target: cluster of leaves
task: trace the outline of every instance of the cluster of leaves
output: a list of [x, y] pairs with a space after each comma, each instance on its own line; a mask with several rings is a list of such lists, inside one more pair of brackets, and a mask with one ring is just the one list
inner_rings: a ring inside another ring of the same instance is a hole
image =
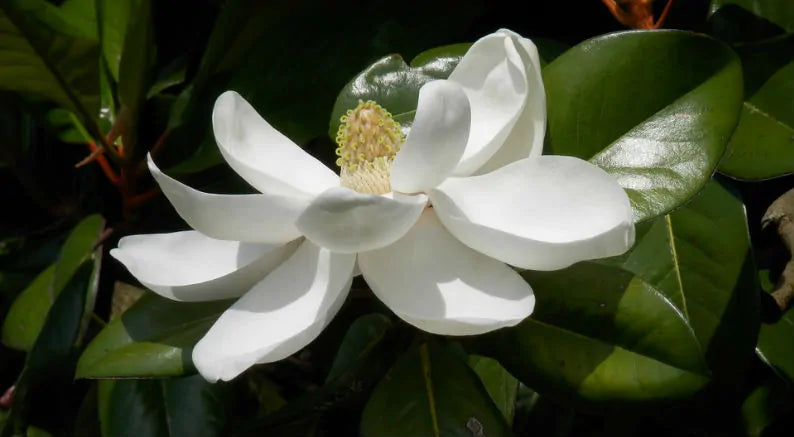
[[[171, 436], [270, 435], [467, 436], [713, 433], [728, 435], [775, 435], [794, 428], [794, 312], [767, 311], [767, 292], [786, 260], [759, 229], [760, 216], [773, 199], [794, 185], [794, 40], [794, 6], [787, 0], [725, 0], [677, 2], [668, 24], [697, 31], [622, 32], [596, 36], [619, 28], [600, 4], [580, 7], [596, 24], [572, 29], [567, 6], [537, 6], [536, 18], [517, 17], [499, 2], [409, 2], [397, 9], [379, 4], [252, 0], [155, 2], [150, 0], [0, 0], [0, 201], [4, 204], [0, 229], [0, 391], [13, 387], [0, 398], [0, 435]], [[360, 99], [377, 101], [409, 127], [422, 84], [450, 75], [470, 41], [503, 25], [533, 38], [540, 50], [549, 111], [545, 153], [571, 155], [590, 160], [614, 176], [629, 194], [637, 221], [637, 244], [624, 256], [578, 264], [558, 272], [523, 272], [538, 297], [535, 313], [518, 326], [475, 338], [438, 338], [419, 333], [398, 320], [357, 282], [346, 305], [324, 333], [303, 352], [279, 363], [256, 366], [231, 383], [209, 384], [194, 372], [190, 350], [231, 302], [174, 303], [128, 284], [135, 281], [104, 253], [124, 234], [185, 228], [142, 170], [149, 151], [175, 176], [207, 191], [243, 192], [249, 190], [222, 163], [210, 131], [210, 105], [222, 90], [236, 89], [281, 131], [331, 166], [339, 117]]]

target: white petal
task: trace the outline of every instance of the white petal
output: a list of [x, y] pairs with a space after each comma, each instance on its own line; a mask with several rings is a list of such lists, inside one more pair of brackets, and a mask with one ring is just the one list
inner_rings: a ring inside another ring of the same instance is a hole
[[303, 194], [283, 193], [269, 190], [262, 194], [242, 195], [225, 195], [205, 193], [194, 189], [162, 173], [148, 156], [148, 165], [151, 173], [168, 199], [182, 218], [193, 228], [208, 236], [218, 239], [268, 243], [282, 243], [298, 238], [301, 234], [295, 226], [295, 222], [300, 214], [308, 207], [311, 197]]
[[212, 116], [213, 127], [216, 140], [223, 156], [232, 168], [252, 186], [262, 192], [275, 189], [284, 192], [293, 192], [309, 194], [317, 194], [332, 186], [338, 185], [338, 178], [335, 173], [295, 144], [265, 121], [247, 101], [234, 91], [226, 91], [216, 100]]
[[542, 152], [546, 125], [546, 102], [544, 86], [541, 75], [540, 59], [537, 48], [532, 41], [508, 30], [499, 31], [510, 36], [518, 43], [517, 48], [524, 64], [528, 87], [528, 92], [525, 105], [518, 119], [503, 144], [489, 160], [481, 168], [477, 169], [476, 174], [485, 174], [512, 162], [529, 157], [540, 156]]
[[471, 106], [471, 118], [472, 122], [467, 145], [463, 155], [454, 173], [462, 177], [471, 174], [488, 161], [503, 144], [522, 112], [529, 91], [525, 64], [519, 51], [519, 44], [509, 35], [502, 33], [495, 33], [482, 38], [473, 44], [448, 79], [463, 86]]
[[407, 235], [394, 244], [378, 250], [359, 254], [358, 264], [365, 279], [375, 294], [396, 314], [408, 322], [428, 332], [445, 335], [474, 335], [517, 324], [531, 313], [534, 307], [534, 296], [530, 287], [517, 273], [503, 263], [473, 251], [458, 241], [443, 228], [432, 209], [427, 209], [417, 223]]
[[280, 245], [255, 244], [213, 239], [195, 231], [185, 231], [165, 234], [133, 235], [122, 238], [110, 254], [119, 261], [146, 287], [167, 298], [182, 301], [198, 301], [223, 299], [241, 296], [255, 284], [292, 254], [298, 245], [298, 241]]
[[390, 194], [386, 195], [363, 194], [343, 187], [336, 187], [328, 190], [318, 196], [298, 219], [297, 227], [305, 236], [316, 244], [336, 252], [345, 253], [353, 253], [380, 248], [395, 242], [407, 232], [416, 221], [427, 203], [427, 196], [423, 194], [413, 195]]
[[425, 84], [420, 90], [416, 115], [408, 137], [393, 161], [391, 168], [391, 185], [393, 190], [405, 193], [421, 192], [434, 187], [444, 180], [457, 165], [465, 149], [471, 118], [469, 103], [465, 93], [459, 85], [451, 81], [439, 80]]
[[208, 332], [195, 346], [192, 357], [198, 370], [207, 381], [230, 380], [254, 364], [262, 362], [273, 362], [287, 357], [310, 343], [330, 321], [342, 305], [351, 285], [355, 255], [336, 254], [305, 240], [291, 257], [226, 310]]
[[469, 247], [514, 266], [537, 270], [553, 270], [563, 268], [579, 261], [621, 254], [632, 246], [634, 239], [633, 213], [627, 195], [612, 177], [597, 166], [577, 158], [564, 156], [541, 156], [515, 162], [486, 175], [463, 178], [450, 178], [430, 193], [430, 199], [441, 220], [448, 230]]

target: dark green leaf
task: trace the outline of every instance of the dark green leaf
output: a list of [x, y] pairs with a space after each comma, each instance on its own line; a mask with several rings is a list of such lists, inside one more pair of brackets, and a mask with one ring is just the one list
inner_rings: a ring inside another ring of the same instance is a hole
[[[338, 21], [327, 18], [338, 13], [338, 4], [314, 2], [310, 8], [302, 8], [303, 2], [279, 2], [274, 5], [248, 0], [237, 0], [226, 3], [208, 44], [207, 52], [193, 82], [193, 92], [186, 105], [175, 105], [176, 114], [171, 120], [181, 120], [183, 134], [172, 133], [163, 148], [175, 163], [198, 151], [202, 156], [191, 160], [190, 165], [177, 169], [195, 171], [205, 169], [222, 161], [214, 144], [209, 118], [213, 102], [221, 92], [231, 88], [240, 93], [273, 126], [297, 144], [304, 146], [322, 161], [332, 165], [335, 158], [333, 145], [323, 144], [320, 149], [312, 149], [307, 146], [314, 140], [325, 136], [328, 129], [328, 116], [338, 92], [355, 73], [374, 59], [394, 52], [410, 54], [419, 53], [424, 47], [444, 44], [459, 39], [477, 16], [479, 5], [448, 0], [423, 4], [423, 13], [418, 17], [412, 8], [384, 8], [380, 5], [367, 3], [345, 10], [344, 21], [356, 26], [342, 26]], [[281, 60], [278, 67], [274, 69], [274, 60]]]
[[742, 60], [745, 77], [745, 98], [739, 122], [728, 146], [728, 150], [719, 168], [722, 173], [741, 179], [764, 179], [784, 175], [794, 172], [794, 106], [791, 102], [794, 94], [794, 34], [770, 41], [740, 45], [735, 48]]
[[670, 211], [696, 194], [708, 181], [724, 151], [728, 139], [738, 120], [742, 97], [742, 78], [740, 62], [729, 47], [705, 36], [681, 31], [635, 32], [609, 34], [586, 41], [563, 54], [543, 70], [548, 106], [548, 125], [546, 153], [575, 156], [589, 160], [613, 175], [628, 193], [638, 221], [649, 219]]
[[539, 54], [541, 67], [544, 67], [561, 55], [571, 47], [561, 42], [546, 38], [532, 38], [533, 43], [535, 44], [538, 50]]
[[182, 84], [185, 80], [187, 67], [186, 58], [181, 57], [164, 67], [158, 74], [154, 82], [147, 93], [147, 98], [151, 98], [157, 95], [163, 91], [171, 87]]
[[1, 0], [0, 5], [0, 33], [2, 37], [0, 45], [0, 88], [35, 94], [53, 101], [78, 115], [95, 136], [98, 132], [95, 123], [98, 116], [98, 84], [97, 41], [87, 38], [84, 32], [78, 32], [60, 13], [58, 9], [41, 0]]
[[774, 369], [781, 377], [789, 381], [789, 383], [794, 384], [794, 309], [789, 309], [779, 320], [772, 324], [762, 324], [760, 329], [756, 351], [757, 355], [768, 365]]
[[[366, 401], [369, 394], [409, 344], [411, 338], [406, 338], [403, 331], [395, 329], [390, 321], [380, 314], [367, 314], [355, 320], [342, 341], [342, 347], [334, 363], [333, 377], [329, 377], [321, 387], [291, 401], [278, 410], [253, 425], [249, 431], [254, 435], [279, 435], [280, 430], [294, 426], [302, 430], [301, 424], [308, 418], [306, 412], [323, 413], [328, 416], [340, 413], [349, 415], [352, 409], [354, 417], [359, 417], [361, 409]], [[265, 382], [265, 390], [260, 390], [261, 394], [274, 390]], [[353, 345], [360, 345], [360, 350], [354, 352]]]
[[557, 272], [524, 272], [525, 277], [535, 290], [537, 302], [534, 314], [520, 325], [483, 338], [484, 345], [495, 345], [494, 356], [512, 373], [533, 389], [558, 397], [574, 397], [587, 402], [605, 404], [652, 403], [690, 396], [711, 380], [723, 382], [735, 380], [751, 355], [758, 327], [758, 296], [743, 205], [733, 194], [714, 181], [692, 202], [671, 214], [639, 226], [637, 241], [633, 249], [623, 256], [598, 262], [585, 262]]
[[[399, 55], [390, 55], [375, 62], [348, 82], [338, 96], [331, 114], [329, 137], [335, 138], [340, 122], [340, 118], [349, 110], [355, 108], [359, 100], [374, 100], [393, 114], [394, 118], [405, 127], [409, 127], [412, 123], [415, 113], [419, 90], [427, 82], [438, 79], [447, 79], [472, 44], [467, 42], [429, 49], [419, 54], [407, 65]], [[533, 39], [541, 55], [541, 62], [543, 66], [561, 54], [568, 48], [564, 44], [548, 39]]]
[[156, 50], [154, 42], [154, 29], [151, 14], [151, 0], [140, 0], [133, 3], [123, 47], [121, 58], [119, 65], [118, 94], [121, 105], [121, 115], [124, 119], [124, 127], [122, 139], [128, 156], [137, 152], [140, 156], [145, 151], [137, 149], [140, 112], [146, 98], [152, 79], [156, 58]]
[[469, 364], [478, 376], [485, 387], [493, 402], [498, 407], [508, 424], [512, 424], [515, 410], [519, 384], [518, 380], [508, 372], [495, 360], [485, 357], [473, 355], [469, 357]]
[[361, 435], [365, 437], [374, 436], [381, 437], [398, 436], [402, 437], [483, 436], [495, 437], [511, 435], [509, 428], [499, 411], [491, 401], [485, 389], [469, 366], [455, 354], [435, 342], [417, 344], [400, 358], [375, 389], [362, 414]]
[[741, 416], [746, 435], [750, 437], [759, 437], [770, 434], [764, 433], [770, 425], [779, 420], [785, 415], [790, 415], [794, 410], [794, 402], [789, 386], [779, 380], [771, 379], [764, 382], [752, 391], [741, 406]]
[[5, 437], [20, 433], [27, 428], [29, 415], [38, 400], [43, 399], [48, 388], [59, 382], [69, 381], [71, 377], [86, 315], [93, 311], [93, 297], [96, 292], [99, 262], [89, 261], [83, 263], [57, 298], [46, 316], [41, 332], [26, 359], [25, 366], [16, 384], [16, 388], [8, 420], [0, 434]]
[[206, 437], [221, 436], [226, 423], [226, 409], [224, 399], [224, 387], [219, 384], [210, 384], [197, 375], [186, 377], [163, 380], [108, 380], [100, 381], [99, 411], [101, 428], [103, 437], [176, 437], [185, 436]]
[[398, 122], [407, 127], [412, 123], [418, 99], [419, 89], [427, 82], [448, 77], [466, 52], [471, 44], [456, 44], [432, 49], [419, 54], [408, 66], [400, 55], [390, 55], [375, 62], [348, 82], [339, 94], [332, 110], [329, 131], [329, 136], [335, 139], [340, 123], [340, 119], [347, 111], [356, 107], [359, 101], [373, 100], [390, 112]]
[[732, 42], [745, 41], [756, 41], [789, 32], [794, 32], [794, 4], [788, 0], [712, 0], [710, 7], [710, 22], [713, 33], [721, 39]]
[[191, 356], [193, 347], [231, 302], [225, 301], [190, 303], [172, 301], [150, 293], [140, 299], [119, 318], [112, 321], [99, 333], [85, 349], [78, 363], [76, 377], [81, 378], [120, 378], [178, 376], [194, 371]]
[[103, 58], [114, 81], [118, 82], [119, 78], [119, 71], [127, 29], [133, 12], [138, 5], [139, 0], [97, 0], [99, 20], [100, 41]]
[[363, 356], [369, 353], [371, 348], [381, 341], [392, 324], [388, 317], [380, 314], [369, 314], [361, 317], [354, 321], [350, 326], [343, 340], [329, 372], [326, 378], [326, 382], [337, 378], [352, 366], [358, 360]]
[[93, 254], [94, 247], [104, 227], [104, 221], [100, 215], [92, 215], [81, 221], [70, 234], [61, 249], [58, 259], [54, 264], [43, 271], [37, 277], [16, 299], [12, 305], [3, 323], [2, 336], [3, 343], [10, 347], [23, 350], [30, 350], [40, 332], [52, 304], [79, 267]]

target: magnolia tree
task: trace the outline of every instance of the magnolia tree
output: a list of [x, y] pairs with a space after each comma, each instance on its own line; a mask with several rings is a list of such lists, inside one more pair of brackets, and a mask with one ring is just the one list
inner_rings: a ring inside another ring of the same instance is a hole
[[2, 316], [0, 436], [355, 436], [370, 437], [584, 435], [789, 435], [794, 427], [794, 261], [789, 263], [794, 240], [794, 152], [794, 3], [784, 0], [661, 1], [629, 0], [538, 5], [530, 18], [499, 2], [419, 2], [411, 4], [228, 1], [158, 2], [147, 0], [0, 0], [0, 171], [3, 181], [0, 239], [0, 312]]

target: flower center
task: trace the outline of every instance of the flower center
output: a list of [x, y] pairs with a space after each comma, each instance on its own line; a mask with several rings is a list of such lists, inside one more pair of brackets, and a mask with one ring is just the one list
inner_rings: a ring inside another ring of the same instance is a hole
[[336, 136], [337, 149], [336, 153], [339, 157], [336, 162], [341, 168], [341, 185], [362, 193], [381, 194], [391, 192], [390, 181], [390, 167], [395, 155], [404, 141], [404, 136], [390, 113], [373, 101], [363, 101], [359, 100], [359, 104], [340, 118], [341, 124]]

